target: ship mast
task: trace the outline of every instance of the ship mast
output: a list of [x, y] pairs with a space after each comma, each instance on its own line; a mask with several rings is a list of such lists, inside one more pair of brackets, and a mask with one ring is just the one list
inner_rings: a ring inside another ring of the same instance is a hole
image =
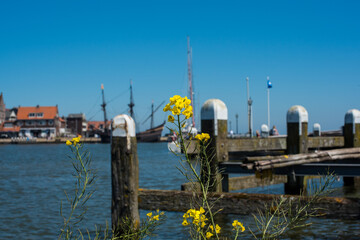
[[133, 109], [135, 105], [134, 102], [133, 98], [132, 85], [132, 79], [130, 82], [130, 103], [128, 105], [130, 109], [129, 110], [130, 115], [134, 120], [135, 122], [134, 113], [134, 109]]
[[[190, 46], [190, 39], [188, 35], [187, 40], [187, 48], [188, 66], [188, 77], [189, 91], [191, 103], [191, 105], [193, 109], [193, 113], [194, 113], [195, 113], [194, 104], [194, 95], [192, 79], [192, 49]], [[193, 114], [192, 121], [192, 127], [195, 128], [195, 115]]]
[[106, 107], [106, 106], [104, 94], [104, 88], [103, 84], [101, 84], [102, 96], [103, 103], [101, 105], [104, 115], [104, 133], [107, 133], [108, 132], [107, 125], [106, 127], [107, 123]]
[[151, 110], [151, 124], [150, 128], [153, 128], [154, 126], [154, 101], [152, 101]]

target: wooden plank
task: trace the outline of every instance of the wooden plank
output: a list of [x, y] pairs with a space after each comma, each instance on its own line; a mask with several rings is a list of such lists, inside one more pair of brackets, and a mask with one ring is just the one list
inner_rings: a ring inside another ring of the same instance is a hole
[[[251, 176], [247, 176], [235, 177], [229, 178], [229, 191], [234, 191], [238, 190], [251, 188], [262, 187], [275, 184], [285, 183], [287, 179], [286, 180], [286, 176], [280, 175], [274, 175], [270, 177], [266, 178], [261, 178], [257, 177], [254, 175], [249, 175]], [[185, 183], [181, 185], [181, 190], [184, 191], [194, 191], [192, 190], [199, 191], [200, 189], [199, 184], [195, 183]]]
[[[222, 209], [221, 213], [228, 214], [243, 214], [241, 215], [257, 214], [258, 209], [264, 211], [265, 204], [270, 204], [273, 199], [281, 196], [281, 195], [267, 194], [226, 193], [212, 193], [209, 197], [209, 201], [212, 202], [217, 201], [212, 211], [216, 211]], [[166, 211], [185, 212], [193, 206], [190, 205], [195, 197], [195, 193], [186, 191], [166, 190], [155, 190], [139, 189], [139, 209], [154, 210], [158, 209], [162, 211]], [[360, 198], [342, 198], [326, 197], [317, 202], [314, 207], [322, 208], [323, 217], [346, 219], [360, 219]], [[287, 195], [282, 195], [283, 197], [291, 197], [296, 202], [300, 196]], [[307, 202], [307, 198], [302, 197], [302, 200]]]
[[229, 152], [252, 151], [256, 151], [277, 150], [285, 150], [286, 148], [286, 136], [284, 137], [280, 137], [258, 138], [228, 138], [228, 150]]
[[[258, 138], [227, 138], [229, 152], [237, 152], [266, 151], [277, 151], [286, 150], [286, 136], [282, 136], [280, 137]], [[324, 136], [320, 137], [308, 137], [308, 149], [327, 148], [340, 148], [344, 147], [344, 136]], [[196, 154], [197, 152], [195, 139], [190, 141], [186, 141], [189, 147], [189, 153]]]
[[308, 148], [312, 149], [323, 148], [339, 148], [344, 147], [344, 137], [342, 136], [324, 136], [320, 137], [309, 137], [308, 140]]

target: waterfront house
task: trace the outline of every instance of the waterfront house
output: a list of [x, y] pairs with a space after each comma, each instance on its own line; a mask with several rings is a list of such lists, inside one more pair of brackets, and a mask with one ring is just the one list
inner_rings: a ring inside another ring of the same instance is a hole
[[67, 118], [66, 119], [66, 126], [69, 132], [74, 135], [84, 135], [87, 129], [87, 125], [85, 115], [86, 114], [80, 113], [76, 114], [69, 114]]
[[51, 138], [59, 136], [60, 122], [58, 114], [58, 106], [41, 106], [37, 105], [36, 107], [19, 107], [17, 114], [17, 124], [20, 128], [19, 137], [39, 138], [37, 137], [46, 138]]
[[5, 116], [5, 121], [8, 122], [15, 122], [17, 119], [17, 114], [18, 108], [15, 107], [11, 109], [6, 109]]
[[0, 138], [10, 138], [17, 137], [19, 136], [20, 126], [17, 126], [14, 121], [5, 121], [4, 123], [0, 124]]
[[60, 126], [59, 131], [60, 137], [62, 137], [66, 136], [66, 122], [64, 117], [59, 117]]
[[[87, 132], [86, 136], [91, 137], [97, 137], [101, 135], [104, 131], [105, 130], [104, 121], [88, 121], [87, 126]], [[111, 130], [111, 121], [107, 121], [106, 126], [108, 130]]]
[[5, 112], [5, 120], [4, 122], [0, 124], [0, 137], [3, 138], [9, 138], [18, 137], [19, 133], [20, 127], [16, 125], [17, 115], [17, 108], [13, 108], [11, 109], [6, 109]]

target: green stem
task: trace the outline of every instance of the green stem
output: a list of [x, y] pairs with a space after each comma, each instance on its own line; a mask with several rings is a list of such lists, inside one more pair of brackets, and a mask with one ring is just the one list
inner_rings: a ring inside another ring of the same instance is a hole
[[[205, 187], [201, 180], [201, 177], [200, 177], [191, 163], [190, 159], [188, 155], [187, 149], [184, 142], [183, 134], [182, 134], [180, 117], [181, 116], [177, 115], [177, 126], [179, 130], [180, 142], [181, 148], [182, 150], [183, 148], [186, 159], [186, 161], [191, 170], [201, 187], [201, 190], [203, 194], [203, 204], [205, 204], [207, 209], [208, 209], [208, 213], [212, 224], [214, 228], [216, 239], [219, 239], [218, 233], [217, 233], [215, 228], [216, 226], [211, 209], [210, 205], [208, 202], [207, 196], [209, 185], [208, 180], [207, 182], [207, 186]], [[205, 153], [204, 146], [202, 144], [200, 149], [204, 151], [204, 153]], [[204, 154], [205, 160], [208, 161], [207, 156], [208, 155]], [[208, 167], [208, 168], [210, 172], [209, 165]]]

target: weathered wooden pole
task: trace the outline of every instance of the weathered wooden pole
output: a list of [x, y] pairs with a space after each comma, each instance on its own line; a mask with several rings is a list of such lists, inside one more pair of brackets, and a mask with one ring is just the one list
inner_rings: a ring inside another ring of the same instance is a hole
[[[345, 115], [345, 122], [343, 131], [344, 137], [344, 147], [347, 148], [360, 147], [360, 111], [356, 109], [350, 109]], [[353, 177], [343, 177], [344, 185], [347, 186], [354, 186], [355, 182], [355, 178]]]
[[[206, 168], [206, 164], [202, 164], [202, 173], [210, 172], [210, 188], [209, 190], [213, 192], [229, 191], [228, 182], [228, 174], [218, 174], [218, 163], [221, 162], [228, 161], [228, 152], [227, 131], [228, 111], [226, 105], [221, 100], [217, 99], [208, 99], [203, 105], [201, 109], [201, 127], [202, 133], [208, 133], [210, 136], [210, 144], [207, 150], [207, 154], [210, 160], [210, 170]], [[201, 176], [203, 180], [208, 178], [205, 176]]]
[[[301, 106], [297, 105], [290, 108], [287, 113], [287, 154], [291, 154], [308, 153], [308, 114], [305, 108]], [[300, 176], [295, 176], [295, 172], [292, 170], [288, 175], [287, 179], [287, 183], [285, 183], [285, 194], [299, 194], [303, 191], [306, 191], [306, 181], [304, 177]]]
[[137, 144], [135, 132], [135, 122], [129, 115], [118, 115], [113, 119], [112, 126], [111, 152], [112, 202], [111, 208], [112, 224], [112, 228], [117, 234], [121, 234], [122, 230], [120, 226], [122, 223], [122, 219], [129, 218], [132, 222], [132, 227], [137, 228], [140, 222], [138, 206], [139, 167], [137, 152]]

